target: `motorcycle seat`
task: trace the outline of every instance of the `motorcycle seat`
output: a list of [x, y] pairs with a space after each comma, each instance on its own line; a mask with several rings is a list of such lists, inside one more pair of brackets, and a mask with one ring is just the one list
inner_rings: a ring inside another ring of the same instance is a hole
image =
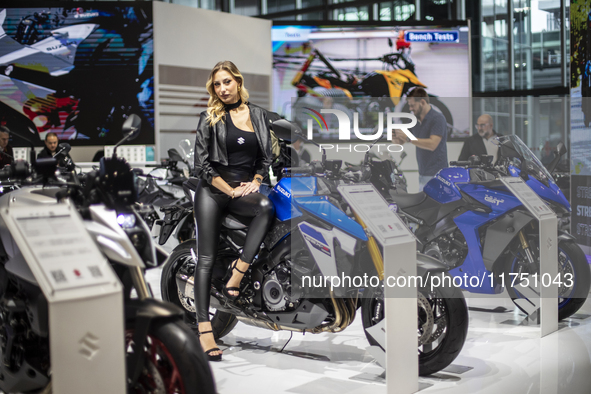
[[397, 204], [400, 209], [403, 209], [421, 204], [427, 197], [426, 193], [422, 192], [417, 193], [413, 194], [407, 194], [397, 193], [393, 190], [389, 193], [395, 203]]
[[226, 214], [222, 219], [222, 226], [229, 229], [233, 230], [237, 230], [246, 229], [250, 224], [253, 218], [244, 217], [239, 215], [231, 214]]

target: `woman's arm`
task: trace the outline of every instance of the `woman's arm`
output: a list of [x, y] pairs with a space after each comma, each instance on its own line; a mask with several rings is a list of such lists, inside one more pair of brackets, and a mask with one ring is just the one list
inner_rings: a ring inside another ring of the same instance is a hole
[[194, 156], [194, 170], [197, 177], [205, 180], [211, 185], [214, 177], [219, 177], [219, 175], [211, 165], [209, 158], [209, 144], [212, 132], [212, 128], [208, 123], [207, 118], [207, 114], [205, 111], [201, 113], [199, 122], [196, 133]]

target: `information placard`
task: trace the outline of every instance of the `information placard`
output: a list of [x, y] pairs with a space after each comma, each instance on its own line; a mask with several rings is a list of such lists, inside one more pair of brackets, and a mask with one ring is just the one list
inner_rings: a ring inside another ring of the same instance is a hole
[[416, 238], [397, 215], [390, 210], [386, 201], [371, 184], [354, 184], [338, 186], [339, 192], [364, 223], [371, 234], [382, 247], [384, 271], [383, 290], [385, 318], [379, 324], [367, 330], [379, 345], [370, 347], [369, 351], [386, 370], [387, 394], [410, 394], [418, 391], [417, 315], [417, 289], [409, 286], [401, 287], [393, 287], [389, 285], [390, 279], [416, 276]]
[[62, 209], [57, 212], [57, 208], [51, 208], [45, 213], [35, 213], [28, 210], [17, 209], [13, 211], [16, 224], [24, 239], [28, 244], [44, 275], [54, 291], [96, 285], [106, 284], [113, 281], [112, 272], [102, 255], [78, 218], [73, 216], [71, 211]]
[[554, 213], [542, 199], [519, 177], [506, 177], [501, 179], [508, 188], [526, 207], [531, 213], [535, 215], [538, 219], [545, 215], [554, 215]]
[[[539, 258], [540, 272], [536, 274], [538, 278], [556, 278], [558, 274], [557, 221], [556, 215], [540, 197], [519, 177], [504, 177], [500, 179], [506, 186], [522, 203], [529, 212], [539, 221]], [[532, 317], [540, 323], [540, 329], [542, 337], [558, 330], [558, 286], [556, 282], [551, 280], [546, 283], [541, 279], [538, 284], [534, 280], [527, 283], [519, 283], [516, 287], [523, 297], [520, 299], [516, 299], [516, 303]]]
[[342, 196], [360, 216], [375, 237], [383, 244], [388, 243], [389, 240], [401, 237], [412, 237], [414, 240], [414, 236], [397, 215], [389, 209], [388, 204], [375, 188], [372, 184], [357, 184], [353, 185], [344, 185], [337, 187]]

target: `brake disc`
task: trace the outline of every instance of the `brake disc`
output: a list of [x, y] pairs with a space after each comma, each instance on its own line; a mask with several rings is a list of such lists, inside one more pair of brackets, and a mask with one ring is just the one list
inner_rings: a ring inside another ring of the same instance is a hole
[[[438, 299], [435, 301], [440, 310], [441, 314], [440, 316], [434, 319], [435, 324], [437, 329], [431, 335], [425, 343], [425, 344], [429, 344], [440, 338], [444, 332], [447, 326], [447, 319], [445, 311], [445, 307], [442, 303], [442, 299]], [[432, 309], [434, 313], [437, 311]]]
[[418, 332], [419, 336], [418, 337], [419, 346], [425, 344], [430, 338], [432, 334], [434, 323], [433, 311], [427, 299], [420, 293], [418, 293], [417, 298], [417, 302], [419, 310], [418, 313], [421, 317], [421, 310], [424, 312], [425, 320], [422, 325], [420, 325]]
[[184, 293], [177, 289], [178, 297], [180, 302], [184, 309], [190, 312], [196, 312], [195, 304], [194, 304], [193, 300], [188, 297], [186, 297]]

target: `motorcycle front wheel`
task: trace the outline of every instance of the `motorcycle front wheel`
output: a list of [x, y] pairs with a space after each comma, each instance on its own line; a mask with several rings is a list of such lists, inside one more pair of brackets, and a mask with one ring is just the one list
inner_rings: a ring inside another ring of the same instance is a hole
[[[191, 239], [180, 244], [175, 248], [167, 260], [162, 271], [161, 282], [161, 292], [163, 300], [170, 302], [182, 308], [185, 313], [185, 322], [195, 326], [197, 325], [195, 312], [196, 312], [194, 299], [186, 296], [183, 292], [179, 291], [176, 281], [177, 272], [182, 269], [185, 272], [194, 272], [195, 266], [194, 256], [197, 256], [196, 239]], [[226, 335], [235, 327], [238, 322], [235, 316], [229, 313], [210, 308], [210, 319], [215, 338], [218, 339]]]
[[[467, 306], [462, 293], [457, 287], [438, 287], [435, 292], [419, 291], [425, 297], [418, 300], [418, 326], [419, 376], [425, 376], [438, 372], [450, 365], [460, 352], [463, 347], [467, 334], [469, 320]], [[384, 317], [384, 301], [382, 289], [371, 288], [367, 297], [362, 299], [362, 322], [364, 330], [380, 322]], [[371, 345], [380, 345], [365, 331], [366, 337]]]
[[[574, 315], [582, 306], [588, 297], [591, 284], [591, 272], [585, 254], [577, 244], [571, 240], [561, 240], [558, 244], [558, 272], [559, 276], [558, 295], [559, 321]], [[526, 259], [523, 250], [519, 250], [515, 256], [510, 256], [505, 263], [504, 272], [504, 280], [508, 293], [513, 300], [525, 297], [519, 291], [514, 288], [516, 278], [521, 278], [525, 274], [531, 281], [532, 275], [539, 275], [539, 264], [532, 270], [529, 263]], [[539, 262], [539, 253], [536, 247], [532, 251], [534, 255], [534, 259]], [[537, 238], [529, 245], [537, 245]], [[524, 312], [526, 312], [516, 304], [514, 304]], [[542, 280], [539, 281], [543, 285]]]
[[[128, 393], [175, 394], [194, 394], [198, 393], [215, 394], [216, 392], [214, 380], [207, 360], [199, 343], [198, 337], [183, 323], [179, 321], [153, 322], [149, 329], [147, 338], [143, 349], [144, 355], [144, 365], [140, 376], [135, 385], [128, 388]], [[134, 321], [126, 323], [125, 343], [128, 356], [133, 352]]]

